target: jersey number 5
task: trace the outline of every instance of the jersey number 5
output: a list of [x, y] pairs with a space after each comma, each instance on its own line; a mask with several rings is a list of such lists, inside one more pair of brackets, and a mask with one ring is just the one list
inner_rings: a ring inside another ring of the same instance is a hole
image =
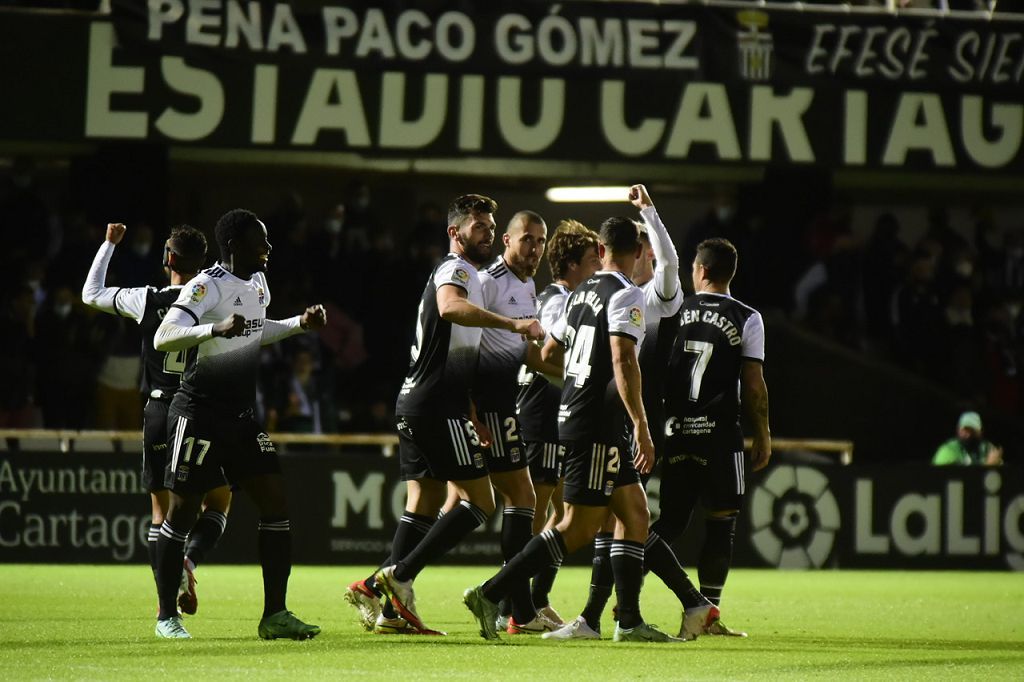
[[698, 400], [703, 376], [706, 370], [712, 355], [714, 348], [713, 344], [703, 341], [687, 340], [685, 344], [685, 351], [697, 354], [697, 357], [691, 369], [689, 400], [695, 402]]
[[566, 377], [574, 377], [576, 387], [583, 387], [591, 374], [591, 359], [596, 329], [591, 325], [582, 325], [579, 330], [574, 332], [570, 326], [567, 331], [570, 348], [570, 353], [567, 359], [565, 369]]

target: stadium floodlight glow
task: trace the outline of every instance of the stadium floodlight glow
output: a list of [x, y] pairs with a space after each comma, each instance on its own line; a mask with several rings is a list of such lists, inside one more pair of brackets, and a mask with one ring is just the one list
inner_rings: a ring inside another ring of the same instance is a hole
[[567, 186], [565, 187], [552, 187], [547, 190], [545, 195], [547, 200], [553, 202], [620, 202], [628, 200], [630, 186]]

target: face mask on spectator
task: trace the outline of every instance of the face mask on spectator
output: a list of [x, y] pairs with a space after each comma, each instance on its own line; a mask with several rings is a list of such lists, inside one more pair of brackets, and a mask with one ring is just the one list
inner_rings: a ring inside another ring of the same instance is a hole
[[961, 438], [960, 441], [965, 450], [972, 451], [976, 451], [981, 443], [981, 436], [976, 434]]
[[61, 319], [64, 319], [70, 314], [72, 307], [71, 303], [56, 303], [53, 309], [56, 316]]
[[149, 254], [151, 247], [151, 243], [145, 242], [135, 243], [132, 247], [137, 256], [143, 257]]
[[719, 206], [715, 208], [715, 213], [717, 220], [721, 223], [726, 223], [730, 222], [735, 214], [735, 207], [727, 205], [723, 206]]
[[325, 226], [327, 231], [331, 234], [338, 234], [342, 231], [343, 221], [337, 218], [327, 219]]
[[954, 268], [957, 275], [966, 279], [971, 277], [973, 273], [973, 262], [965, 260], [957, 262]]

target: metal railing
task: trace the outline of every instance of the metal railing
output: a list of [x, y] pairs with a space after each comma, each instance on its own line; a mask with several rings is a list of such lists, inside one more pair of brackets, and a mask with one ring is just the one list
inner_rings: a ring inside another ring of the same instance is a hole
[[[67, 430], [35, 429], [0, 429], [0, 442], [31, 440], [40, 441], [56, 441], [61, 452], [72, 452], [74, 441], [121, 443], [125, 442], [140, 443], [142, 439], [142, 431]], [[384, 456], [393, 456], [398, 440], [396, 435], [384, 433], [318, 434], [271, 433], [271, 440], [277, 445], [324, 445], [337, 447], [378, 446]], [[834, 454], [842, 465], [852, 464], [854, 445], [852, 441], [837, 440], [786, 438], [772, 438], [773, 451], [801, 450]], [[751, 447], [751, 440], [746, 438], [745, 447]]]

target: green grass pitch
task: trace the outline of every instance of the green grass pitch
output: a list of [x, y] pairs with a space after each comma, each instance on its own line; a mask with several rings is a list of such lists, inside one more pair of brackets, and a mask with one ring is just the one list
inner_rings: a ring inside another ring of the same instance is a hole
[[[363, 633], [341, 595], [345, 584], [368, 573], [369, 567], [295, 567], [291, 577], [290, 606], [302, 619], [322, 625], [324, 633], [310, 642], [260, 641], [255, 634], [262, 603], [259, 567], [209, 565], [198, 569], [200, 613], [185, 620], [193, 641], [161, 641], [154, 637], [155, 601], [151, 575], [145, 566], [5, 565], [0, 571], [0, 670], [4, 680], [39, 679], [249, 679], [441, 679], [454, 680], [783, 679], [1023, 679], [1024, 671], [1024, 579], [1011, 573], [733, 570], [724, 605], [724, 622], [750, 632], [749, 639], [711, 638], [675, 645], [614, 644], [610, 639], [614, 624], [606, 617], [602, 642], [554, 643], [527, 636], [506, 637], [498, 644], [482, 641], [461, 601], [462, 589], [489, 576], [488, 568], [429, 567], [417, 581], [418, 607], [428, 625], [447, 631], [448, 637], [389, 637]], [[673, 634], [679, 629], [679, 610], [673, 596], [652, 576], [641, 597], [645, 618]], [[566, 617], [576, 616], [585, 601], [590, 569], [566, 568], [557, 580], [552, 603]]]

